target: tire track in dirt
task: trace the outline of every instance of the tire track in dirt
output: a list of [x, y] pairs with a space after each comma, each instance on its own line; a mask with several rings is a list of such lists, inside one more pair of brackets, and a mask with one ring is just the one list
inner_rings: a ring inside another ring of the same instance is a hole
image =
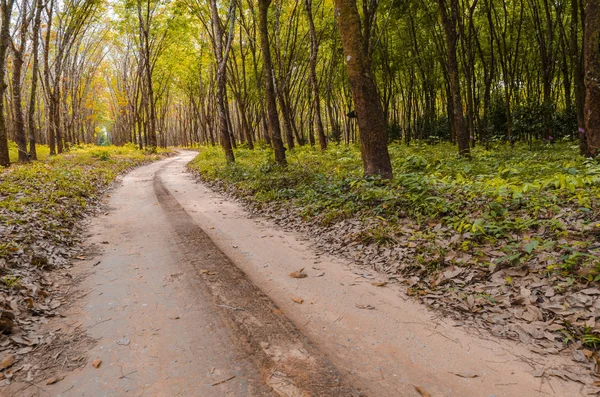
[[215, 305], [220, 308], [225, 320], [231, 327], [239, 342], [252, 356], [262, 371], [262, 380], [281, 396], [358, 396], [363, 394], [348, 384], [337, 369], [296, 327], [262, 291], [251, 282], [244, 273], [229, 260], [194, 221], [164, 185], [161, 177], [165, 166], [154, 175], [153, 185], [156, 196], [169, 221], [170, 225], [180, 240], [184, 258], [200, 272], [209, 293], [213, 296]]

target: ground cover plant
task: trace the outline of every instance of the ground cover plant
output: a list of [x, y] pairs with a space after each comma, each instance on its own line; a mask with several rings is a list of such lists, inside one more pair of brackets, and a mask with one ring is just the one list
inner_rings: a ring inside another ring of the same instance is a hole
[[[50, 154], [50, 149], [47, 145], [38, 144], [36, 147], [36, 152], [38, 160], [43, 160], [47, 159]], [[18, 160], [18, 148], [16, 143], [10, 140], [8, 144], [9, 152], [9, 156], [11, 163], [16, 163]]]
[[[65, 302], [64, 294], [68, 292], [57, 287], [57, 276], [67, 276], [65, 268], [73, 258], [80, 255], [81, 248], [76, 245], [82, 237], [80, 220], [98, 206], [101, 195], [118, 175], [134, 167], [161, 158], [161, 154], [148, 155], [137, 149], [134, 145], [101, 147], [89, 145], [74, 148], [69, 152], [29, 164], [13, 165], [9, 168], [0, 168], [0, 352], [11, 352], [17, 356], [28, 353], [50, 342], [53, 337], [38, 333], [39, 325], [55, 314], [55, 310]], [[12, 375], [7, 372], [0, 374], [0, 378]]]
[[529, 146], [499, 144], [488, 150], [479, 146], [473, 150], [473, 160], [461, 159], [452, 145], [390, 145], [390, 151], [394, 168], [394, 179], [362, 178], [362, 164], [358, 146], [332, 146], [323, 153], [305, 146], [288, 152], [288, 167], [274, 165], [269, 149], [238, 149], [236, 164], [226, 164], [220, 148], [206, 147], [188, 167], [204, 180], [245, 200], [256, 210], [270, 214], [283, 224], [302, 224], [316, 235], [318, 244], [327, 250], [341, 252], [358, 263], [372, 268], [406, 284], [408, 293], [432, 305], [480, 323], [498, 334], [517, 338], [544, 353], [560, 350], [572, 342], [589, 349], [600, 345], [600, 324], [596, 327], [600, 274], [600, 162], [579, 156], [577, 147], [568, 143], [540, 144], [531, 150]]

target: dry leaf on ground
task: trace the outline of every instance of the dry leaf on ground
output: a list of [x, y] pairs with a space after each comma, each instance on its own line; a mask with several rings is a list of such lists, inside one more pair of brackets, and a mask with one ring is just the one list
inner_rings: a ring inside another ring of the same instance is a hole
[[422, 388], [417, 386], [415, 386], [415, 390], [419, 393], [420, 393], [422, 397], [431, 397], [431, 394]]
[[64, 374], [63, 376], [56, 376], [49, 379], [46, 383], [47, 385], [51, 385], [59, 382], [65, 378]]
[[292, 301], [293, 301], [299, 304], [302, 304], [304, 301], [304, 299], [296, 296], [293, 296], [291, 297]]
[[9, 354], [5, 356], [0, 363], [0, 370], [2, 370], [10, 367], [15, 363], [15, 359], [14, 355], [10, 354]]
[[99, 368], [102, 363], [102, 360], [98, 359], [97, 359], [92, 362], [92, 366], [95, 368]]
[[360, 309], [370, 310], [374, 310], [375, 308], [374, 306], [367, 304], [368, 305], [356, 304], [356, 307]]
[[372, 285], [378, 287], [383, 287], [387, 285], [389, 283], [385, 282], [372, 282]]
[[289, 276], [293, 278], [306, 278], [308, 274], [304, 273], [304, 268], [301, 269], [295, 272], [290, 273]]

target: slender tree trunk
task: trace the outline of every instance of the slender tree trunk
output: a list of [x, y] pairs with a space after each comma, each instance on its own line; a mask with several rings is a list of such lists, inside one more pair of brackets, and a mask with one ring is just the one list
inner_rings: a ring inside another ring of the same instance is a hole
[[28, 127], [29, 149], [29, 155], [31, 160], [37, 160], [36, 141], [35, 132], [36, 128], [35, 121], [35, 113], [37, 90], [39, 67], [39, 46], [41, 18], [41, 14], [43, 7], [42, 0], [37, 0], [32, 35], [32, 47], [33, 59], [31, 83], [31, 89], [28, 108]]
[[4, 110], [4, 97], [7, 87], [5, 80], [6, 72], [6, 56], [10, 41], [10, 22], [14, 1], [15, 0], [2, 0], [0, 4], [0, 10], [2, 14], [1, 18], [0, 37], [0, 166], [10, 166], [10, 161], [8, 147], [8, 142], [7, 127]]
[[44, 42], [44, 85], [46, 92], [46, 112], [47, 118], [46, 127], [48, 140], [48, 144], [50, 149], [50, 155], [56, 155], [56, 141], [55, 128], [52, 121], [53, 119], [53, 108], [54, 100], [53, 93], [51, 89], [50, 78], [50, 66], [49, 61], [50, 45], [52, 34], [52, 25], [55, 0], [50, 0], [47, 13], [48, 23], [46, 27]]
[[573, 67], [575, 99], [580, 153], [586, 155], [586, 145], [585, 122], [584, 112], [585, 102], [585, 87], [582, 51], [580, 51], [579, 28], [578, 30], [581, 0], [571, 0], [571, 33], [570, 53]]
[[21, 81], [23, 64], [24, 62], [23, 58], [27, 39], [28, 24], [27, 1], [23, 0], [21, 4], [21, 20], [19, 30], [19, 40], [18, 44], [13, 43], [13, 59], [12, 92], [15, 121], [15, 138], [18, 149], [18, 162], [29, 162], [29, 158], [27, 152], [27, 141], [23, 111], [22, 100], [22, 86]]
[[232, 140], [228, 126], [228, 117], [226, 97], [226, 88], [227, 84], [226, 65], [227, 60], [224, 56], [223, 41], [223, 32], [216, 2], [216, 0], [211, 0], [211, 22], [213, 33], [214, 47], [217, 64], [216, 77], [216, 89], [219, 124], [219, 131], [221, 143], [226, 157], [227, 162], [233, 163], [235, 160], [232, 144]]
[[283, 144], [276, 102], [276, 96], [273, 79], [273, 73], [270, 46], [268, 34], [268, 10], [271, 0], [259, 0], [259, 31], [261, 39], [261, 44], [263, 55], [263, 71], [265, 83], [265, 94], [267, 115], [272, 144], [274, 149], [276, 162], [281, 165], [286, 165], [285, 148]]
[[150, 0], [146, 0], [146, 11], [145, 16], [142, 10], [141, 0], [138, 0], [137, 6], [138, 10], [139, 27], [140, 43], [142, 47], [142, 63], [144, 76], [146, 83], [146, 102], [147, 108], [146, 145], [155, 150], [158, 144], [156, 130], [156, 107], [154, 89], [153, 84], [150, 43], [150, 8]]
[[338, 28], [342, 41], [346, 63], [346, 67], [351, 87], [359, 128], [359, 136], [365, 176], [380, 176], [387, 179], [392, 178], [392, 167], [387, 145], [387, 126], [378, 92], [371, 71], [368, 37], [364, 37], [361, 31], [361, 22], [357, 7], [356, 0], [335, 0], [336, 8], [335, 13], [338, 19]]
[[[319, 47], [312, 11], [312, 0], [304, 0], [305, 9], [309, 25], [310, 41], [311, 46], [309, 63], [311, 84], [313, 92], [313, 97], [314, 117], [317, 128], [319, 142], [321, 150], [327, 150], [327, 141], [321, 116], [321, 105], [316, 68]], [[311, 137], [313, 136], [311, 132]]]
[[452, 104], [454, 129], [459, 150], [459, 154], [466, 157], [470, 157], [469, 136], [468, 130], [465, 127], [464, 122], [460, 83], [459, 71], [457, 59], [457, 34], [456, 25], [459, 11], [458, 0], [450, 0], [450, 5], [451, 11], [449, 15], [446, 4], [446, 0], [438, 0], [442, 23], [444, 28], [447, 46], [448, 70], [450, 89], [450, 93]]
[[586, 154], [589, 157], [597, 157], [600, 153], [600, 0], [586, 0], [585, 25], [585, 76], [586, 90], [585, 113], [585, 119], [587, 143]]

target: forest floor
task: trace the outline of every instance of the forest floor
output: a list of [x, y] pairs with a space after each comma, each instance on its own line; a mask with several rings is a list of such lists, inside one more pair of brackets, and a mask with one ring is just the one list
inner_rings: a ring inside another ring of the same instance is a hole
[[180, 155], [138, 168], [125, 176], [106, 199], [106, 209], [86, 228], [85, 249], [66, 276], [57, 281], [67, 293], [55, 316], [43, 329], [43, 337], [55, 336], [52, 342], [30, 344], [31, 351], [17, 356], [17, 361], [2, 372], [12, 376], [12, 382], [0, 390], [3, 395], [93, 396], [152, 395], [244, 396], [277, 394], [291, 396], [316, 395], [421, 396], [463, 396], [584, 395], [588, 391], [581, 383], [554, 374], [584, 373], [583, 366], [562, 355], [539, 355], [518, 342], [493, 337], [490, 333], [440, 315], [407, 297], [400, 284], [385, 283], [386, 276], [335, 255], [325, 253], [315, 245], [314, 235], [285, 230], [271, 220], [251, 214], [241, 204], [200, 184], [186, 170], [186, 165], [197, 153], [180, 151]]
[[464, 327], [488, 330], [492, 335], [516, 340], [541, 355], [560, 354], [587, 368], [546, 369], [536, 373], [568, 379], [593, 387], [598, 386], [600, 327], [596, 324], [600, 302], [598, 285], [600, 266], [600, 163], [578, 157], [577, 147], [563, 143], [554, 145], [518, 146], [514, 148], [500, 145], [489, 151], [477, 147], [471, 161], [457, 158], [453, 146], [390, 146], [396, 175], [392, 181], [362, 180], [360, 154], [356, 147], [331, 146], [324, 155], [311, 148], [300, 148], [288, 153], [289, 167], [281, 168], [273, 164], [269, 150], [238, 150], [236, 164], [226, 165], [215, 149], [204, 149], [188, 167], [212, 187], [241, 201], [251, 212], [268, 218], [281, 227], [308, 235], [320, 251], [338, 255], [380, 277], [379, 283], [400, 284], [404, 294], [454, 319]]

